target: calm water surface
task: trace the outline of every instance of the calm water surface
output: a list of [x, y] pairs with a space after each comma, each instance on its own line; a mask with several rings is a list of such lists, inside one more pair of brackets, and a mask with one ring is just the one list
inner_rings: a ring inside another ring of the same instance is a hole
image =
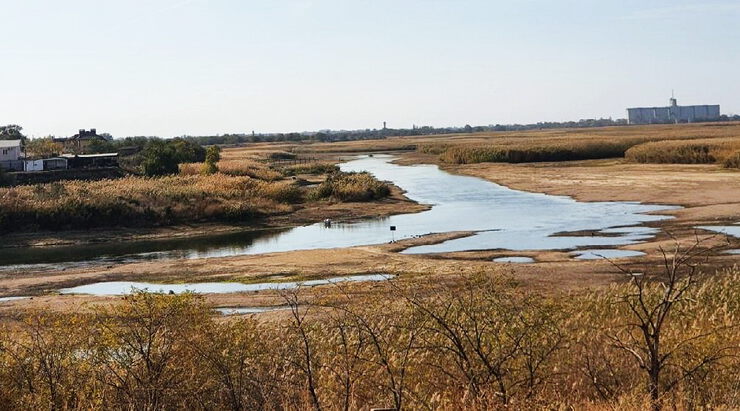
[[87, 294], [101, 296], [126, 295], [138, 290], [162, 293], [179, 294], [190, 292], [201, 294], [213, 294], [247, 292], [270, 290], [281, 290], [294, 289], [300, 287], [309, 287], [347, 282], [365, 282], [384, 281], [394, 278], [394, 275], [384, 274], [372, 274], [368, 275], [357, 275], [299, 282], [277, 282], [248, 284], [232, 282], [199, 283], [185, 284], [163, 284], [139, 282], [118, 281], [112, 282], [100, 282], [58, 290], [62, 294]]
[[[567, 197], [517, 191], [479, 178], [449, 174], [432, 165], [401, 166], [391, 163], [393, 156], [376, 155], [359, 157], [340, 165], [343, 171], [369, 171], [381, 180], [391, 181], [406, 191], [406, 196], [420, 203], [432, 205], [432, 209], [422, 213], [400, 215], [348, 224], [333, 224], [328, 229], [322, 223], [279, 231], [239, 233], [205, 238], [69, 247], [46, 249], [0, 250], [0, 265], [7, 269], [40, 268], [61, 268], [85, 265], [160, 259], [221, 257], [309, 249], [346, 247], [388, 242], [392, 239], [389, 226], [396, 226], [395, 240], [433, 233], [460, 231], [475, 231], [475, 235], [442, 243], [408, 248], [404, 253], [413, 254], [492, 249], [521, 250], [570, 249], [587, 246], [616, 246], [636, 243], [651, 238], [657, 230], [640, 224], [662, 220], [671, 217], [646, 213], [672, 209], [676, 207], [625, 202], [579, 202]], [[593, 236], [552, 236], [558, 232], [597, 231]]]

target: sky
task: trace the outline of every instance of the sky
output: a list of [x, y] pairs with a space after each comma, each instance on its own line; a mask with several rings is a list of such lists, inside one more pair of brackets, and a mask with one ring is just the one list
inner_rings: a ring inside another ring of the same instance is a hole
[[140, 135], [174, 136], [305, 131], [327, 129], [358, 129], [387, 127], [484, 125], [574, 120], [605, 117], [624, 118], [627, 106], [666, 106], [673, 89], [680, 104], [721, 104], [722, 113], [740, 113], [740, 0], [145, 0], [0, 0], [0, 124], [19, 124], [29, 136], [69, 136], [81, 128], [94, 128], [117, 137]]

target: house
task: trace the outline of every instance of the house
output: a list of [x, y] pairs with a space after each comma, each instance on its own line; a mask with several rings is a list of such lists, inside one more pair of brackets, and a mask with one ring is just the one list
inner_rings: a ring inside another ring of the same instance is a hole
[[8, 171], [23, 171], [24, 167], [22, 159], [23, 155], [22, 146], [22, 140], [0, 140], [0, 169]]
[[91, 128], [90, 130], [81, 129], [73, 136], [65, 138], [53, 138], [54, 142], [62, 144], [65, 151], [76, 153], [83, 153], [89, 146], [95, 142], [105, 142], [109, 140], [104, 136], [98, 135], [95, 128]]

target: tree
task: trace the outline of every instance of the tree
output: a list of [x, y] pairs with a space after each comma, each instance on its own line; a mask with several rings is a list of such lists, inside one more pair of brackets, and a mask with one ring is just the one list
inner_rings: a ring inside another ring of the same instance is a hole
[[50, 136], [43, 138], [29, 140], [25, 147], [26, 154], [31, 157], [39, 157], [46, 158], [59, 155], [63, 150], [62, 145], [54, 142]]
[[643, 273], [636, 274], [619, 267], [630, 279], [629, 290], [618, 298], [617, 305], [626, 311], [627, 321], [606, 332], [614, 347], [628, 354], [637, 363], [647, 380], [647, 388], [653, 410], [661, 410], [664, 395], [674, 390], [682, 381], [689, 380], [704, 372], [713, 364], [728, 356], [735, 347], [726, 344], [730, 339], [721, 335], [736, 331], [738, 324], [721, 324], [701, 329], [695, 326], [693, 313], [697, 293], [702, 291], [698, 281], [700, 263], [704, 262], [711, 249], [701, 247], [702, 241], [698, 240], [691, 246], [683, 249], [677, 240], [671, 254], [660, 248], [663, 258], [664, 266], [662, 275], [654, 279], [647, 278]]
[[177, 159], [178, 163], [184, 163], [201, 162], [205, 160], [206, 150], [196, 142], [178, 137], [171, 140], [168, 143], [172, 148]]
[[218, 172], [218, 168], [217, 164], [220, 159], [220, 148], [217, 146], [210, 146], [206, 151], [205, 162], [203, 168], [203, 174], [213, 174]]
[[0, 140], [22, 140], [25, 144], [26, 137], [21, 133], [22, 127], [18, 125], [14, 125], [10, 124], [12, 125], [0, 126]]
[[141, 154], [142, 157], [141, 168], [142, 173], [148, 176], [158, 176], [162, 175], [175, 174], [179, 171], [177, 155], [173, 149], [165, 142], [161, 140], [151, 140], [145, 147]]

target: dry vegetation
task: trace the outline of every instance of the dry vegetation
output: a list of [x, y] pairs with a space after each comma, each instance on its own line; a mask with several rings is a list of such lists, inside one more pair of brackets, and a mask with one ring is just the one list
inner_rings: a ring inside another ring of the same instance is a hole
[[122, 179], [95, 181], [71, 181], [0, 189], [0, 230], [82, 228], [93, 227], [162, 225], [185, 221], [228, 220], [242, 220], [258, 216], [289, 212], [292, 204], [300, 198], [300, 189], [287, 182], [270, 183], [246, 177], [237, 177], [217, 174], [208, 176], [172, 176], [155, 178], [137, 177], [127, 177]]
[[[253, 218], [287, 213], [306, 202], [329, 198], [336, 201], [367, 201], [386, 197], [390, 191], [387, 185], [366, 174], [352, 175], [339, 174], [336, 165], [327, 163], [314, 163], [274, 167], [261, 155], [256, 158], [237, 159], [225, 159], [218, 162], [218, 174], [203, 175], [203, 163], [181, 164], [181, 175], [151, 178], [131, 176], [122, 179], [95, 181], [70, 181], [0, 189], [0, 232], [99, 227], [145, 227], [208, 221], [248, 221]], [[302, 173], [311, 174], [330, 174], [328, 181], [317, 188], [302, 187], [298, 181], [284, 177]]]
[[698, 164], [722, 163], [729, 168], [738, 168], [737, 159], [740, 155], [740, 137], [728, 138], [685, 140], [668, 140], [641, 144], [627, 150], [625, 158], [631, 161], [642, 163], [665, 163]]
[[218, 320], [200, 298], [191, 295], [179, 296], [136, 294], [113, 306], [75, 314], [35, 313], [9, 323], [0, 342], [0, 394], [7, 409], [115, 408], [120, 409], [364, 409], [389, 406], [394, 409], [637, 409], [669, 407], [680, 409], [739, 408], [740, 360], [739, 305], [740, 270], [716, 273], [712, 278], [700, 277], [687, 250], [668, 258], [666, 271], [652, 281], [633, 275], [630, 281], [601, 291], [545, 295], [527, 292], [506, 278], [472, 274], [444, 284], [392, 283], [381, 285], [383, 298], [358, 296], [344, 289], [307, 302], [300, 291], [283, 294], [290, 313], [266, 321], [253, 317]]

